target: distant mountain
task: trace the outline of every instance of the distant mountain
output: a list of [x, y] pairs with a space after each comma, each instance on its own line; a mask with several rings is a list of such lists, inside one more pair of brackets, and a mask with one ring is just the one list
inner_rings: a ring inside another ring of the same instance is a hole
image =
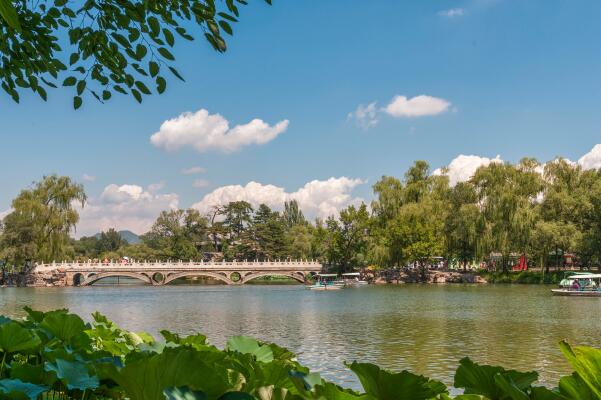
[[[128, 242], [128, 244], [136, 244], [141, 243], [141, 240], [138, 235], [128, 230], [121, 230], [123, 231], [118, 231], [118, 233], [122, 239]], [[100, 238], [101, 234], [102, 233], [96, 233], [98, 234], [94, 235], [96, 238]]]

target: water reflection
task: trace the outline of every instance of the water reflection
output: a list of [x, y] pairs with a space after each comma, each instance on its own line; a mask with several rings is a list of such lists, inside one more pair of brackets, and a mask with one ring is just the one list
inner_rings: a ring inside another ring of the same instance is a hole
[[601, 347], [600, 327], [601, 299], [552, 297], [547, 286], [432, 286], [408, 285], [400, 287], [368, 287], [332, 292], [312, 292], [298, 286], [252, 286], [238, 287], [216, 286], [169, 286], [156, 288], [140, 286], [70, 288], [10, 288], [0, 289], [0, 309], [3, 314], [22, 315], [23, 305], [45, 310], [65, 307], [86, 316], [97, 310], [105, 314], [126, 329], [156, 333], [164, 327], [185, 335], [199, 331], [207, 335], [212, 343], [222, 347], [228, 336], [244, 334], [275, 342], [296, 352], [301, 361], [328, 378], [347, 386], [357, 387], [357, 380], [343, 365], [344, 361], [359, 360], [373, 362], [390, 369], [407, 369], [451, 383], [458, 360], [467, 355], [480, 362], [504, 365], [510, 368], [539, 370], [542, 382], [554, 384], [559, 375], [570, 371], [557, 348], [557, 341], [566, 338], [574, 343]]

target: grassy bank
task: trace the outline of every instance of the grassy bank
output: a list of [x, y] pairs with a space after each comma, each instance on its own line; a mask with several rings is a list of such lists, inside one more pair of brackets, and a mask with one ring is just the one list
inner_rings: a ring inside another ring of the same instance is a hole
[[551, 271], [544, 274], [539, 271], [525, 271], [502, 273], [504, 272], [495, 272], [481, 271], [476, 274], [486, 279], [489, 283], [502, 284], [557, 284], [566, 276], [570, 275], [572, 271]]

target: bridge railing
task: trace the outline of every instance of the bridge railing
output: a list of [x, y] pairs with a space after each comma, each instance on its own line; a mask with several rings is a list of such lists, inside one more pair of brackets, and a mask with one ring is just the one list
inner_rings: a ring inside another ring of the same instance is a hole
[[321, 269], [321, 263], [314, 260], [295, 260], [273, 261], [227, 261], [217, 262], [191, 261], [185, 262], [180, 260], [176, 261], [140, 261], [130, 260], [126, 262], [112, 261], [106, 262], [87, 261], [81, 262], [76, 261], [44, 264], [36, 264], [36, 271], [40, 271], [78, 269], [87, 269], [91, 270], [98, 269], [111, 269], [115, 268], [132, 269], [196, 269], [200, 268], [219, 269], [227, 268], [256, 269]]

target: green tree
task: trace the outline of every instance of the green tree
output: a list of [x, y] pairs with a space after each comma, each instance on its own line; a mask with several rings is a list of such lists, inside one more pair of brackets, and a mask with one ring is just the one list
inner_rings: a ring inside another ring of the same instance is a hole
[[6, 259], [17, 265], [23, 265], [26, 261], [37, 262], [59, 260], [72, 252], [69, 235], [74, 229], [79, 217], [76, 205], [83, 207], [87, 198], [82, 185], [75, 183], [68, 177], [51, 176], [43, 177], [41, 181], [33, 183], [32, 188], [23, 190], [12, 202], [13, 211], [4, 218], [2, 226], [2, 234], [0, 238], [1, 258]]
[[252, 233], [256, 244], [254, 247], [255, 258], [261, 260], [272, 259], [270, 260], [286, 258], [286, 252], [287, 248], [286, 243], [286, 223], [279, 213], [272, 211], [266, 204], [261, 204], [254, 214], [252, 224]]
[[154, 89], [161, 94], [166, 88], [165, 72], [169, 70], [177, 78], [184, 80], [173, 65], [175, 59], [171, 50], [178, 39], [193, 40], [193, 36], [189, 29], [195, 25], [200, 28], [210, 45], [220, 53], [226, 50], [224, 34], [233, 35], [231, 24], [239, 18], [238, 6], [248, 3], [242, 0], [227, 0], [222, 2], [211, 0], [138, 1], [134, 0], [73, 2], [68, 0], [44, 0], [33, 2], [0, 0], [0, 55], [2, 59], [0, 86], [18, 103], [21, 89], [30, 89], [46, 101], [47, 90], [60, 84], [76, 89], [73, 104], [76, 109], [80, 107], [85, 91], [101, 102], [109, 100], [114, 93], [130, 94], [139, 102]]
[[160, 258], [165, 259], [190, 260], [198, 258], [199, 254], [198, 250], [186, 226], [186, 218], [188, 214], [185, 210], [179, 210], [163, 211], [159, 216], [148, 233], [142, 236], [143, 243], [152, 249], [156, 250]]
[[107, 232], [101, 232], [100, 236], [97, 242], [98, 253], [109, 252], [116, 252], [123, 246], [128, 244], [114, 228], [110, 228]]

